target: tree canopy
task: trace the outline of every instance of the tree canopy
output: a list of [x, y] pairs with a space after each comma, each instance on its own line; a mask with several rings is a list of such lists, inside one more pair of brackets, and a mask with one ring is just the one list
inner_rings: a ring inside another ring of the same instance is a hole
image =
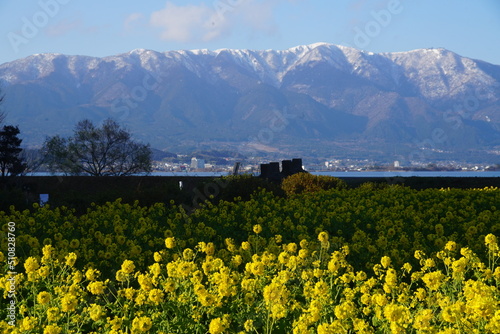
[[149, 145], [133, 141], [129, 132], [121, 127], [117, 122], [111, 119], [105, 120], [101, 127], [97, 127], [88, 119], [78, 122], [71, 137], [63, 138], [57, 135], [46, 139], [44, 147], [45, 160], [52, 172], [62, 172], [73, 175], [112, 176], [121, 176], [142, 173], [149, 173], [151, 169], [151, 151]]
[[17, 126], [5, 125], [0, 132], [0, 167], [1, 177], [3, 178], [7, 176], [15, 176], [21, 174], [26, 169], [26, 165], [20, 155], [23, 150], [20, 146], [23, 140], [18, 137], [20, 131]]

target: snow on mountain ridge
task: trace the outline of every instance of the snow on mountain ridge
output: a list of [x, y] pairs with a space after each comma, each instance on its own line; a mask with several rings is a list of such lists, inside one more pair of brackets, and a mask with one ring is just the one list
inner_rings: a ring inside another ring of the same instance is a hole
[[200, 77], [207, 74], [220, 71], [212, 67], [217, 57], [226, 57], [238, 65], [255, 74], [260, 80], [276, 87], [280, 86], [286, 74], [302, 66], [312, 66], [320, 62], [325, 62], [339, 70], [371, 81], [390, 86], [396, 86], [404, 79], [418, 89], [422, 95], [433, 100], [449, 95], [463, 94], [472, 83], [486, 85], [493, 83], [494, 79], [479, 68], [475, 60], [465, 58], [445, 49], [422, 49], [403, 52], [387, 53], [370, 53], [353, 48], [326, 43], [315, 43], [307, 45], [300, 45], [284, 50], [219, 49], [213, 51], [205, 49], [158, 52], [144, 49], [136, 49], [126, 53], [101, 58], [84, 56], [69, 56], [58, 54], [39, 54], [0, 65], [0, 78], [7, 84], [24, 80], [35, 80], [49, 75], [55, 71], [56, 65], [64, 67], [64, 59], [69, 73], [77, 79], [82, 77], [84, 72], [91, 70], [96, 71], [95, 75], [99, 75], [98, 69], [105, 64], [116, 69], [132, 70], [136, 65], [149, 72], [160, 73], [162, 69], [179, 64]]

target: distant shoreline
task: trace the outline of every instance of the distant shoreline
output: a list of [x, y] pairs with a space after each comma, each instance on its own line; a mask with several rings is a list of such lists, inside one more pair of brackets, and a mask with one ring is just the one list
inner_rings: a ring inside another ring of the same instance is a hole
[[[314, 171], [310, 174], [317, 175], [323, 175], [343, 178], [347, 177], [366, 178], [382, 178], [405, 177], [500, 177], [500, 171]], [[198, 172], [153, 172], [148, 175], [134, 175], [137, 176], [176, 177], [218, 177], [231, 175], [231, 173], [226, 171], [222, 172], [205, 172], [202, 171]], [[46, 172], [38, 172], [25, 175], [27, 177], [39, 177], [56, 176], [69, 177], [61, 174], [53, 174]], [[260, 174], [252, 174], [257, 176]]]

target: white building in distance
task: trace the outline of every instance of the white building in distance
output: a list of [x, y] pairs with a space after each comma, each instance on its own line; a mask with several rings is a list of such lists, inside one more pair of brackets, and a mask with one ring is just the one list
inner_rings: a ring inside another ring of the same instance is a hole
[[205, 168], [205, 160], [203, 159], [198, 159], [195, 157], [194, 156], [191, 160], [191, 166], [189, 166], [193, 169], [201, 169]]

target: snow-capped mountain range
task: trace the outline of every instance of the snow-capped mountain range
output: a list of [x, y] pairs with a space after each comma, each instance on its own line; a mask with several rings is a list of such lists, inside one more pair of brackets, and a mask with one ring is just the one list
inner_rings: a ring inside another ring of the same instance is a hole
[[86, 118], [99, 122], [108, 117], [115, 118], [130, 128], [137, 138], [149, 142], [155, 147], [173, 150], [177, 147], [202, 144], [216, 146], [220, 144], [242, 146], [269, 150], [273, 148], [286, 149], [321, 145], [333, 148], [378, 150], [379, 154], [395, 154], [424, 158], [422, 152], [457, 152], [465, 150], [482, 150], [495, 151], [500, 144], [500, 66], [463, 57], [444, 49], [423, 49], [405, 52], [375, 54], [347, 47], [323, 43], [317, 43], [283, 50], [189, 50], [161, 52], [139, 49], [123, 54], [101, 58], [55, 54], [39, 54], [0, 65], [0, 87], [6, 98], [1, 108], [8, 114], [7, 122], [19, 125], [27, 145], [41, 145], [46, 135], [69, 135], [76, 121]]

